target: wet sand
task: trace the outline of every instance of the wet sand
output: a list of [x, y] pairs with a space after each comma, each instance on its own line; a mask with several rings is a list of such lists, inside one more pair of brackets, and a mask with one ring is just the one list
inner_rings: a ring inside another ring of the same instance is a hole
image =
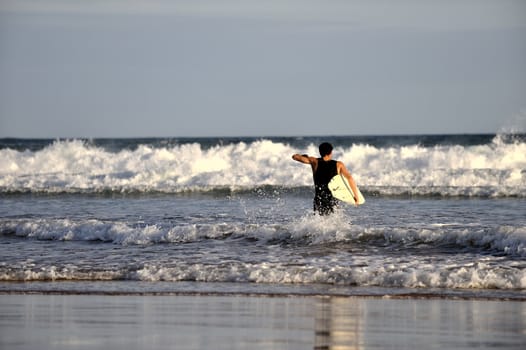
[[390, 298], [297, 296], [184, 295], [145, 296], [141, 295], [67, 295], [45, 294], [2, 294], [0, 298], [0, 349], [180, 349], [461, 349], [524, 349], [526, 342], [526, 303], [517, 301], [430, 299], [420, 298]]

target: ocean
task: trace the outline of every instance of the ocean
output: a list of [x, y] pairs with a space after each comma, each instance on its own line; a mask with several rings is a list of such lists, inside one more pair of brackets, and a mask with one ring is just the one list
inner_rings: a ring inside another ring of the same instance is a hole
[[[8, 293], [217, 294], [412, 296], [526, 300], [526, 134], [510, 135], [450, 135], [218, 138], [83, 139], [0, 139], [0, 292]], [[310, 167], [291, 160], [292, 153], [318, 155], [317, 145], [325, 140], [334, 144], [334, 158], [343, 162], [351, 172], [367, 201], [359, 208], [341, 204], [334, 215], [322, 217], [312, 213], [313, 184]]]

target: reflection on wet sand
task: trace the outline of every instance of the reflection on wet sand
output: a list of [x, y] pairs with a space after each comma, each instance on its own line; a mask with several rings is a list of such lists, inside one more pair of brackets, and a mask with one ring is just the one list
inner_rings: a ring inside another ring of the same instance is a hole
[[523, 349], [526, 342], [526, 304], [522, 302], [515, 302], [480, 300], [409, 299], [393, 299], [326, 297], [317, 298], [315, 309], [315, 339], [314, 350], [325, 350], [390, 349], [467, 349], [480, 348]]
[[526, 342], [526, 302], [478, 300], [410, 299], [387, 299], [350, 297], [304, 296], [179, 295], [165, 296], [113, 295], [0, 295], [0, 349], [20, 350], [35, 349], [69, 350], [74, 349], [111, 349], [120, 350], [149, 349], [207, 349], [222, 350], [249, 349], [253, 350], [286, 349], [296, 350], [417, 349], [523, 349]]
[[324, 297], [319, 299], [315, 307], [315, 339], [314, 350], [354, 350], [363, 349], [361, 335], [362, 331], [361, 305], [356, 299], [349, 299]]

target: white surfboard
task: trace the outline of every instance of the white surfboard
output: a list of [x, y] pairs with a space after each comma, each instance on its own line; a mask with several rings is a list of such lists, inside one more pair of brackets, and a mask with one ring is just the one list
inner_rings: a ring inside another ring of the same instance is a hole
[[358, 188], [357, 199], [359, 200], [355, 203], [353, 192], [346, 178], [342, 175], [335, 175], [331, 180], [328, 185], [329, 189], [334, 197], [342, 201], [352, 204], [360, 205], [365, 203], [365, 199]]

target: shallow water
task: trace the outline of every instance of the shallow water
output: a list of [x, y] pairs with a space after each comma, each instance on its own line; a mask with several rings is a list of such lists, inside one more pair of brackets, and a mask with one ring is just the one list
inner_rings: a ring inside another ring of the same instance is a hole
[[310, 199], [306, 196], [279, 197], [279, 201], [249, 195], [226, 198], [203, 195], [191, 196], [166, 195], [125, 197], [83, 196], [41, 196], [21, 195], [2, 201], [2, 209], [7, 211], [20, 206], [19, 214], [5, 217], [2, 222], [0, 277], [5, 281], [114, 280], [149, 281], [181, 281], [285, 284], [306, 283], [367, 287], [432, 288], [489, 289], [523, 292], [525, 280], [524, 220], [519, 213], [526, 212], [526, 201], [514, 199], [398, 199], [372, 198], [362, 208], [344, 208], [333, 217], [323, 218], [312, 215], [305, 205]]

